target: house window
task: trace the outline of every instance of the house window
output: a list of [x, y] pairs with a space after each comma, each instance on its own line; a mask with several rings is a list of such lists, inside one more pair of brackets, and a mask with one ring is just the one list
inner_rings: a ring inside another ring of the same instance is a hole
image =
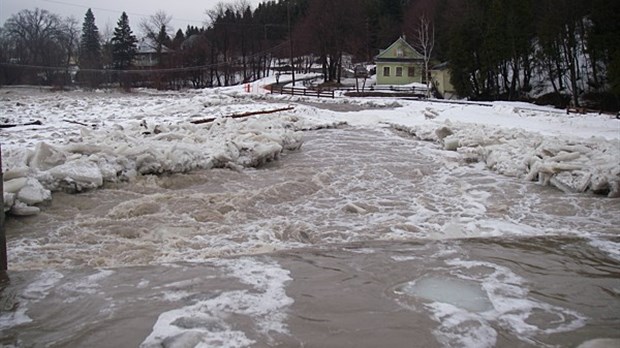
[[415, 68], [413, 67], [409, 67], [408, 70], [408, 76], [410, 77], [414, 77], [415, 75]]
[[402, 77], [403, 75], [403, 68], [401, 67], [397, 67], [396, 70], [396, 76], [398, 77]]
[[383, 75], [386, 76], [390, 76], [390, 67], [384, 67], [383, 70]]
[[402, 48], [398, 48], [397, 51], [397, 57], [401, 58], [402, 57], [404, 56], [404, 52]]

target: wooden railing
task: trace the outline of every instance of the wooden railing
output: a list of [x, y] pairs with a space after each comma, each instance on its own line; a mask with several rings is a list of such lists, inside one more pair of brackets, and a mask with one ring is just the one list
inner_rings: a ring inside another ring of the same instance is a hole
[[314, 90], [302, 88], [272, 86], [271, 91], [272, 94], [276, 93], [279, 94], [286, 94], [296, 96], [310, 96], [320, 98], [335, 98], [335, 92], [332, 90]]

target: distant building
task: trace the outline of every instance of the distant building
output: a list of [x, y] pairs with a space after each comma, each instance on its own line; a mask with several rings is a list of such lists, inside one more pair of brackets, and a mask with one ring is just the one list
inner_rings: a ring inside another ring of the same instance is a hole
[[401, 36], [386, 49], [381, 51], [375, 58], [377, 69], [377, 85], [405, 85], [413, 83], [424, 83], [423, 75], [424, 65], [423, 55], [417, 51]]
[[146, 69], [155, 67], [160, 63], [159, 59], [167, 56], [173, 51], [168, 48], [164, 46], [161, 47], [161, 51], [159, 54], [156, 49], [145, 40], [143, 38], [137, 45], [136, 53], [134, 59], [134, 67], [139, 68]]
[[435, 89], [443, 98], [447, 99], [451, 99], [457, 96], [454, 86], [450, 82], [451, 77], [450, 70], [447, 63], [442, 63], [434, 66], [430, 69], [432, 85]]

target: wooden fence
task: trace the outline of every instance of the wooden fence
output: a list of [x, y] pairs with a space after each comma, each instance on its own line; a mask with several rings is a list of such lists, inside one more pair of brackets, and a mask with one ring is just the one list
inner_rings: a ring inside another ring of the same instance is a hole
[[314, 90], [302, 88], [271, 86], [271, 94], [277, 93], [278, 94], [286, 94], [296, 96], [310, 96], [320, 98], [335, 98], [335, 92], [332, 90]]

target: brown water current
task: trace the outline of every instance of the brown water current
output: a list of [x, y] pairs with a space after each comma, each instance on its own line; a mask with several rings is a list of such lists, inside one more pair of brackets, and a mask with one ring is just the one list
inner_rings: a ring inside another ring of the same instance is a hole
[[347, 128], [307, 132], [303, 147], [262, 168], [237, 171], [222, 169], [166, 176], [147, 176], [79, 195], [57, 194], [39, 216], [7, 220], [10, 271], [0, 287], [0, 345], [22, 347], [410, 347], [575, 347], [588, 340], [603, 339], [612, 348], [620, 343], [620, 200], [587, 195], [570, 195], [520, 179], [495, 175], [479, 163], [464, 163], [457, 153], [443, 151], [434, 144], [417, 141], [387, 129]]

